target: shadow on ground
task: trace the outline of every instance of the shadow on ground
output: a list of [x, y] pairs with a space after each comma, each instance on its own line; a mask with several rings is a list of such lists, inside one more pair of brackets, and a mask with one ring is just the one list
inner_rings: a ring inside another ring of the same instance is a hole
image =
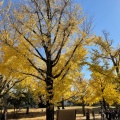
[[45, 116], [45, 112], [30, 112], [29, 114], [23, 113], [9, 113], [8, 115], [8, 119], [17, 119], [28, 118], [33, 118], [38, 117], [42, 116], [40, 117]]
[[[8, 113], [8, 118], [7, 116], [8, 120], [15, 120], [24, 119], [22, 120], [26, 119], [30, 119], [29, 118], [34, 120], [34, 118], [38, 118], [40, 120], [44, 120], [39, 118], [42, 118], [40, 117], [45, 118], [46, 113], [44, 112], [46, 111], [35, 111], [37, 110], [33, 111], [28, 114], [24, 113], [26, 112], [22, 112], [14, 113], [15, 112]], [[77, 108], [76, 111], [77, 115], [76, 120], [86, 120], [86, 117], [84, 116], [82, 116], [82, 110]], [[95, 119], [96, 120], [101, 120], [100, 117], [99, 112], [99, 108], [95, 109], [94, 108], [95, 116], [96, 114]], [[56, 111], [55, 114], [56, 116]], [[91, 119], [92, 120], [92, 116]], [[91, 111], [90, 112], [91, 114]]]

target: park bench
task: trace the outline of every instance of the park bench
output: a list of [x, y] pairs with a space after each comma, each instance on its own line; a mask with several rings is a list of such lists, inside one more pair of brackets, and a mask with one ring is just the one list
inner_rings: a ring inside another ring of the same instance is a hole
[[74, 110], [69, 109], [71, 110], [67, 109], [63, 109], [65, 110], [57, 110], [57, 120], [76, 120], [76, 110], [72, 109]]

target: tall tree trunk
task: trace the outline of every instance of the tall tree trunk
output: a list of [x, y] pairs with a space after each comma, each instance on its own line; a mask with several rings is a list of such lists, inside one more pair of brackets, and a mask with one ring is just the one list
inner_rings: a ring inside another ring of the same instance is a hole
[[29, 114], [29, 106], [27, 106], [26, 109], [26, 114]]
[[46, 106], [46, 120], [54, 120], [54, 106], [53, 102], [51, 102], [53, 99], [54, 94], [53, 91], [53, 85], [52, 72], [52, 68], [51, 57], [50, 50], [47, 54], [47, 69], [46, 84], [47, 95]]
[[116, 109], [118, 109], [118, 105], [116, 101], [115, 104]]
[[106, 106], [106, 102], [103, 96], [103, 106], [105, 110], [107, 109]]
[[15, 104], [14, 106], [14, 114], [15, 112]]
[[54, 105], [55, 104], [51, 103], [52, 98], [53, 100], [53, 82], [51, 81], [52, 82], [48, 81], [47, 82], [47, 93], [48, 93], [46, 105], [46, 120], [54, 120]]
[[53, 104], [48, 101], [47, 100], [46, 113], [46, 120], [54, 120], [54, 104]]
[[62, 96], [62, 102], [61, 100], [62, 108], [62, 109], [66, 109], [64, 107], [64, 98]]
[[85, 116], [85, 105], [83, 100], [82, 102], [82, 108], [83, 116]]

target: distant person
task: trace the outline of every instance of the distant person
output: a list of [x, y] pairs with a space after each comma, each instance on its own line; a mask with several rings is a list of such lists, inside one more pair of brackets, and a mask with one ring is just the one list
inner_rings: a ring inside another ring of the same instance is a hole
[[118, 110], [118, 119], [120, 120], [120, 107]]
[[110, 110], [108, 112], [108, 120], [111, 120], [112, 118], [112, 114]]
[[106, 119], [108, 120], [109, 116], [109, 109], [105, 111]]
[[92, 110], [92, 114], [93, 120], [95, 120], [95, 115], [94, 110]]
[[86, 120], [90, 120], [90, 116], [89, 109], [87, 109], [86, 112]]
[[112, 115], [112, 119], [115, 120], [116, 114], [114, 108], [111, 113]]
[[118, 119], [118, 113], [116, 108], [115, 111], [115, 119]]
[[104, 110], [102, 108], [101, 113], [101, 119], [104, 120], [105, 116]]

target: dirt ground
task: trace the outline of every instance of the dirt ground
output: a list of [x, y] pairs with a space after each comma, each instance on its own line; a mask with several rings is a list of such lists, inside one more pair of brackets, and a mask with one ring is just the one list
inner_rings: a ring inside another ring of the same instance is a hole
[[[7, 117], [8, 119], [6, 120], [45, 120], [45, 113], [46, 115], [45, 110], [44, 108], [39, 108], [35, 109], [37, 108], [34, 108], [30, 109], [30, 110], [29, 114], [24, 113], [27, 111], [25, 109], [21, 109], [16, 112], [18, 113], [14, 113], [14, 111], [12, 110], [8, 110], [8, 114]], [[64, 109], [76, 109], [77, 113], [76, 116], [76, 120], [84, 120], [87, 118], [83, 116], [82, 113], [81, 107], [67, 107]], [[90, 109], [90, 113], [92, 108], [93, 109], [95, 113], [95, 120], [100, 120], [101, 118], [99, 112], [99, 108], [93, 108], [89, 107], [88, 109]], [[92, 120], [93, 119], [91, 114], [90, 115], [90, 119]], [[56, 112], [55, 113], [55, 120], [56, 120]], [[54, 110], [56, 111], [56, 109]]]

